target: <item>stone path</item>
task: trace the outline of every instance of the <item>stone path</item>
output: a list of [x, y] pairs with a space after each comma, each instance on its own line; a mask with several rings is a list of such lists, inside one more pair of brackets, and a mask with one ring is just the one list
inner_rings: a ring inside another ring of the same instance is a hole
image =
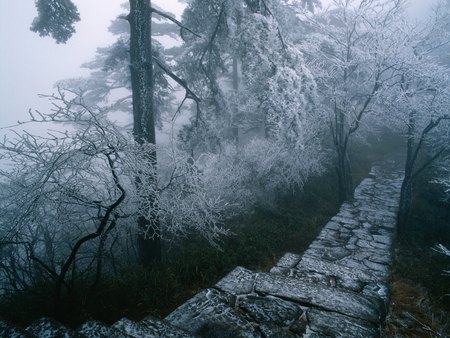
[[389, 300], [389, 271], [392, 260], [396, 218], [402, 173], [395, 161], [386, 159], [373, 167], [369, 176], [356, 188], [353, 202], [343, 204], [338, 214], [327, 223], [317, 238], [303, 255], [286, 253], [268, 273], [256, 272], [240, 267], [236, 268], [214, 286], [201, 292], [179, 307], [162, 321], [151, 318], [138, 322], [123, 319], [110, 327], [94, 321], [87, 322], [76, 331], [67, 330], [52, 320], [42, 319], [22, 331], [0, 320], [0, 336], [23, 337], [234, 337], [378, 337], [385, 317]]
[[[302, 256], [291, 253], [286, 253], [269, 273], [255, 273], [241, 267], [237, 268], [211, 288], [200, 293], [165, 318], [176, 326], [200, 335], [204, 332], [225, 332], [220, 336], [239, 337], [377, 337], [388, 308], [389, 296], [389, 272], [392, 259], [396, 218], [402, 174], [394, 161], [387, 159], [374, 166], [368, 177], [356, 188], [353, 202], [343, 204], [338, 214], [329, 221], [316, 239]], [[224, 334], [232, 330], [233, 334]]]

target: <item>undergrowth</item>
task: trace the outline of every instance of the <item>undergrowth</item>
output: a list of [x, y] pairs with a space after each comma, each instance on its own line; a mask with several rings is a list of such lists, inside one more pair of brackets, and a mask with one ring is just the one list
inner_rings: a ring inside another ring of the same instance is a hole
[[[125, 316], [131, 319], [141, 319], [147, 315], [164, 317], [182, 303], [204, 288], [211, 286], [237, 265], [256, 270], [263, 270], [275, 264], [285, 251], [302, 253], [317, 235], [321, 228], [338, 210], [337, 199], [335, 192], [333, 174], [320, 177], [312, 178], [301, 195], [286, 201], [274, 211], [258, 209], [248, 216], [235, 219], [229, 226], [234, 233], [222, 241], [220, 250], [210, 246], [204, 239], [192, 237], [172, 247], [165, 255], [163, 262], [148, 270], [141, 268], [122, 269], [116, 276], [102, 280], [95, 296], [89, 295], [89, 281], [79, 281], [74, 293], [64, 295], [63, 310], [55, 318], [69, 326], [75, 326], [89, 318], [95, 318], [109, 324]], [[0, 304], [0, 315], [22, 326], [42, 316], [56, 316], [52, 312], [52, 285], [41, 284], [5, 300]]]
[[450, 246], [450, 205], [444, 201], [442, 190], [439, 186], [430, 183], [435, 174], [433, 170], [429, 170], [415, 182], [412, 211], [408, 223], [408, 230], [398, 240], [396, 248], [396, 258], [393, 277], [391, 307], [387, 322], [388, 337], [394, 336], [399, 337], [429, 337], [450, 336], [450, 276], [445, 276], [443, 270], [447, 268], [450, 262], [449, 258], [431, 249], [438, 243]]
[[[163, 318], [177, 307], [202, 289], [213, 285], [236, 266], [241, 266], [254, 270], [268, 270], [286, 252], [302, 253], [315, 238], [326, 223], [338, 210], [335, 172], [331, 167], [323, 176], [310, 178], [301, 194], [287, 195], [279, 201], [279, 205], [273, 210], [256, 209], [251, 215], [236, 218], [228, 225], [234, 234], [224, 239], [219, 250], [208, 245], [203, 239], [192, 237], [172, 247], [166, 252], [163, 262], [155, 266], [150, 270], [135, 267], [121, 270], [117, 275], [101, 280], [96, 295], [89, 294], [90, 281], [79, 281], [73, 293], [63, 295], [62, 310], [55, 315], [52, 311], [53, 302], [52, 285], [48, 283], [39, 284], [29, 289], [8, 298], [3, 298], [0, 304], [0, 316], [22, 326], [42, 316], [50, 316], [69, 326], [76, 326], [88, 319], [93, 318], [110, 324], [125, 316], [131, 319], [139, 320], [148, 315]], [[366, 146], [353, 147], [352, 157], [354, 181], [355, 186], [367, 175], [374, 161], [383, 155], [383, 147], [373, 148], [369, 152]]]

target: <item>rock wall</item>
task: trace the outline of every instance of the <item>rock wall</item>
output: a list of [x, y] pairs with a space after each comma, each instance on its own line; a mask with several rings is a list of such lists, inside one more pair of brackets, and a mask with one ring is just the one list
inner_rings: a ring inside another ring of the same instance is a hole
[[201, 292], [175, 310], [162, 321], [149, 317], [139, 322], [134, 322], [124, 318], [109, 327], [94, 321], [87, 322], [74, 332], [49, 319], [43, 318], [22, 330], [0, 319], [0, 337], [231, 337], [378, 337], [383, 324], [389, 301], [389, 275], [393, 252], [393, 244], [402, 173], [395, 161], [387, 159], [374, 166], [369, 176], [356, 188], [353, 201], [342, 205], [339, 213], [327, 223], [317, 238], [303, 255], [286, 253], [269, 272], [253, 272], [240, 266], [236, 268], [214, 286]]
[[267, 273], [255, 273], [239, 266], [213, 287], [200, 293], [165, 318], [174, 325], [201, 336], [224, 337], [374, 337], [380, 336], [380, 327], [383, 323], [389, 303], [389, 275], [393, 252], [393, 242], [395, 235], [396, 216], [402, 179], [402, 173], [395, 161], [387, 159], [374, 166], [369, 176], [355, 190], [353, 201], [342, 205], [338, 214], [327, 223], [317, 238], [303, 255], [288, 253]]

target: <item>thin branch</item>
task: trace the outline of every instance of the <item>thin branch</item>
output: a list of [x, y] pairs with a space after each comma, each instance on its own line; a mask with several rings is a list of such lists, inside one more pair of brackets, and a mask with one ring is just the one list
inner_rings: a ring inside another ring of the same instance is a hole
[[[422, 147], [423, 142], [425, 141], [426, 135], [430, 132], [436, 127], [437, 127], [442, 120], [446, 120], [450, 118], [447, 116], [442, 116], [435, 120], [431, 120], [422, 132], [418, 143], [412, 157], [411, 162], [413, 166], [416, 161], [420, 151]], [[419, 171], [414, 174], [414, 176], [416, 176], [431, 163], [430, 161], [430, 163], [426, 163], [425, 167], [420, 168]], [[434, 157], [436, 158], [440, 156], [441, 152], [438, 152]], [[445, 149], [442, 149], [442, 153], [443, 151]]]
[[412, 176], [413, 179], [420, 175], [426, 168], [430, 165], [445, 152], [445, 148], [441, 148], [438, 152], [425, 162]]
[[[54, 280], [58, 280], [59, 277], [57, 273], [43, 262], [42, 260], [32, 254], [29, 257], [31, 260], [35, 262], [43, 268]], [[69, 285], [64, 281], [63, 280], [63, 284], [69, 289], [70, 289]]]
[[356, 132], [359, 127], [361, 119], [362, 119], [364, 113], [366, 112], [367, 108], [378, 90], [380, 86], [379, 79], [380, 74], [377, 74], [374, 85], [372, 91], [367, 98], [364, 103], [363, 106], [358, 114], [354, 124], [350, 129], [348, 133], [348, 135], [350, 135], [355, 132]]
[[114, 162], [109, 154], [105, 154], [108, 160], [108, 162], [116, 187], [120, 190], [121, 194], [118, 199], [107, 208], [104, 215], [101, 219], [100, 224], [95, 232], [89, 234], [79, 239], [75, 244], [69, 256], [63, 265], [60, 273], [57, 280], [57, 284], [56, 288], [57, 292], [57, 299], [59, 298], [60, 292], [60, 285], [65, 283], [65, 276], [76, 257], [79, 250], [83, 244], [100, 236], [103, 234], [104, 230], [108, 223], [111, 215], [114, 211], [123, 201], [125, 199], [126, 193], [125, 189], [122, 187], [115, 169]]
[[188, 97], [186, 94], [182, 101], [178, 107], [176, 111], [172, 117], [172, 120], [170, 121], [174, 122], [177, 116], [181, 111], [181, 109], [183, 106], [185, 102], [188, 98]]
[[213, 43], [218, 33], [223, 14], [224, 14], [225, 4], [225, 0], [223, 3], [222, 1], [221, 7], [217, 21], [215, 28], [211, 37], [208, 43], [199, 60], [199, 65], [202, 65], [202, 62], [208, 50], [211, 50], [212, 46]]
[[182, 29], [184, 29], [186, 30], [197, 37], [201, 38], [202, 36], [193, 31], [171, 16], [163, 12], [158, 10], [151, 6], [150, 11], [167, 19], [171, 21], [177, 25]]
[[174, 179], [181, 177], [183, 175], [175, 176], [175, 171], [176, 173], [177, 166], [174, 166], [173, 170], [172, 171], [171, 176], [167, 184], [163, 187], [159, 189], [159, 191], [160, 193], [167, 189], [172, 183]]
[[28, 245], [29, 243], [30, 242], [18, 241], [0, 241], [0, 246], [5, 245]]
[[278, 22], [278, 21], [266, 3], [265, 0], [262, 0], [262, 2], [268, 14], [275, 20], [277, 24], [277, 28], [278, 36], [281, 42], [283, 50], [286, 51], [286, 45], [283, 38]]
[[185, 89], [187, 98], [189, 98], [197, 102], [201, 102], [201, 100], [188, 86], [185, 80], [184, 80], [180, 78], [175, 74], [160, 60], [157, 57], [153, 56], [153, 61], [169, 76], [176, 82]]

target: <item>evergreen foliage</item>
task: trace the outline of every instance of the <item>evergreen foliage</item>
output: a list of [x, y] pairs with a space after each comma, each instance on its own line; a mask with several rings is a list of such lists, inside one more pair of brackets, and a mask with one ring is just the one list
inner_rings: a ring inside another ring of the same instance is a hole
[[34, 19], [30, 28], [33, 32], [38, 32], [40, 36], [50, 36], [58, 43], [65, 43], [75, 32], [74, 24], [80, 20], [80, 16], [76, 7], [71, 0], [35, 0], [36, 7], [39, 15]]

